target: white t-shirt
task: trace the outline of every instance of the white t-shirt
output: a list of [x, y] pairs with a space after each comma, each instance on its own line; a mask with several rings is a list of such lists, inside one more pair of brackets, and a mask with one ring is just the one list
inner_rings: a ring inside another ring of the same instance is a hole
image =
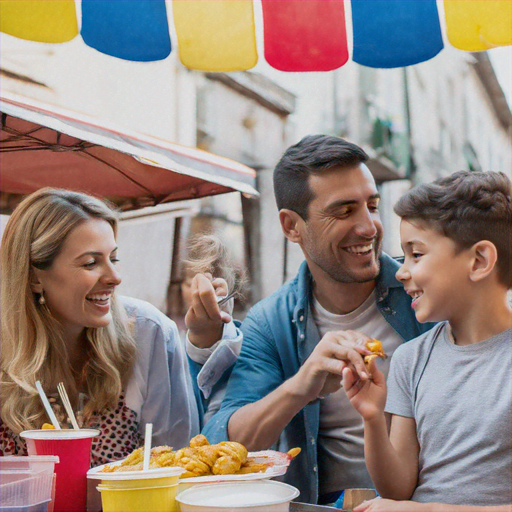
[[[320, 406], [320, 423], [318, 445], [319, 477], [319, 494], [325, 494], [349, 488], [374, 487], [366, 469], [363, 444], [363, 420], [350, 403], [343, 389], [341, 389], [322, 400]], [[404, 340], [387, 322], [377, 308], [375, 292], [373, 292], [356, 310], [344, 315], [334, 314], [328, 311], [314, 298], [312, 308], [313, 318], [322, 337], [329, 331], [348, 330], [358, 331], [370, 337], [380, 340], [386, 353], [391, 356], [395, 350]], [[390, 358], [376, 362], [380, 369], [387, 376]]]

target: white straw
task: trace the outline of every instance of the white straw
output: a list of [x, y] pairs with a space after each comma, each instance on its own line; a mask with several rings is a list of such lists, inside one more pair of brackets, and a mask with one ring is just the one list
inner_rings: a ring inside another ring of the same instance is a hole
[[152, 423], [146, 423], [145, 433], [144, 456], [143, 467], [143, 471], [149, 470], [150, 457], [151, 451], [152, 426]]
[[68, 396], [65, 388], [63, 383], [59, 383], [57, 387], [60, 396], [69, 418], [75, 430], [79, 430], [80, 428], [78, 424], [74, 413]]
[[53, 425], [57, 430], [61, 430], [61, 427], [56, 417], [50, 404], [42, 387], [40, 381], [36, 381], [36, 387], [38, 391], [44, 406], [49, 417]]

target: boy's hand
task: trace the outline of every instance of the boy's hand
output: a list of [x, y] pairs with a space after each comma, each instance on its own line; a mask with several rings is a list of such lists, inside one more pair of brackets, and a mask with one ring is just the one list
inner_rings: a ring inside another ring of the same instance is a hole
[[384, 374], [378, 369], [375, 360], [372, 360], [369, 367], [370, 379], [366, 380], [362, 380], [352, 369], [348, 367], [343, 370], [343, 386], [347, 396], [354, 407], [361, 415], [366, 422], [384, 413], [387, 392], [386, 391], [386, 382]]
[[226, 312], [221, 310], [217, 303], [218, 297], [226, 296], [228, 292], [226, 280], [218, 278], [214, 280], [210, 274], [198, 274], [193, 278], [191, 287], [192, 297], [191, 304], [185, 317], [185, 323], [188, 329], [188, 336], [191, 343], [200, 348], [208, 348], [221, 339], [223, 327], [223, 324], [231, 322], [231, 316]]

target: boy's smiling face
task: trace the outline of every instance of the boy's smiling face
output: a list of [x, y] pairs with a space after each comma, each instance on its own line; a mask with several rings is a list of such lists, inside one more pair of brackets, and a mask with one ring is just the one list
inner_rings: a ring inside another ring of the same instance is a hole
[[415, 312], [418, 322], [435, 322], [457, 318], [464, 310], [464, 297], [468, 295], [465, 291], [470, 282], [469, 275], [471, 260], [467, 251], [457, 252], [455, 243], [432, 228], [412, 221], [402, 220], [400, 230], [402, 246], [405, 258], [404, 263], [396, 274], [397, 279], [401, 281], [406, 291], [414, 299], [411, 305]]

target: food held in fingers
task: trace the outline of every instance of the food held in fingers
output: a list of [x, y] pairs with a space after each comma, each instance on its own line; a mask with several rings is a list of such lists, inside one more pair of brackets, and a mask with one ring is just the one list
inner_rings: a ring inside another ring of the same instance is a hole
[[387, 359], [387, 354], [383, 351], [382, 343], [376, 339], [372, 339], [366, 343], [366, 348], [370, 350], [372, 353], [364, 357], [364, 362], [367, 369], [369, 369], [372, 360], [378, 358]]

